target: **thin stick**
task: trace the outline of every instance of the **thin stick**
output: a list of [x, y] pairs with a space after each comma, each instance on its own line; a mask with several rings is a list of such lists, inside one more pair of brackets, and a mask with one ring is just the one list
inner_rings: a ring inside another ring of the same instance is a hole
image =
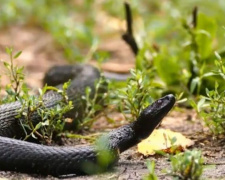
[[195, 6], [192, 12], [192, 22], [193, 28], [196, 28], [197, 26], [197, 18], [198, 12], [198, 8], [199, 7]]
[[126, 34], [125, 32], [122, 36], [122, 39], [129, 45], [133, 53], [136, 55], [138, 54], [138, 50], [139, 50], [136, 42], [134, 36], [133, 38], [132, 23], [132, 15], [131, 11], [130, 6], [127, 1], [124, 3], [126, 15], [127, 29]]

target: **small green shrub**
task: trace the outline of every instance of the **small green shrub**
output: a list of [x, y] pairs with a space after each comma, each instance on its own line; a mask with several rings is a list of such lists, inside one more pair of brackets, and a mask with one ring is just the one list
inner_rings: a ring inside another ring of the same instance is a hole
[[[48, 86], [44, 86], [43, 89], [39, 89], [39, 97], [35, 96], [23, 95], [19, 100], [21, 103], [22, 107], [19, 112], [19, 115], [16, 117], [21, 120], [20, 122], [23, 128], [26, 135], [24, 139], [26, 140], [27, 139], [31, 136], [36, 139], [38, 138], [39, 139], [45, 142], [50, 143], [51, 143], [54, 134], [58, 134], [62, 132], [63, 132], [64, 128], [65, 120], [64, 114], [65, 114], [73, 108], [73, 106], [72, 102], [68, 100], [68, 98], [66, 94], [66, 91], [69, 85], [69, 83], [64, 83], [62, 91], [56, 88]], [[62, 99], [55, 107], [49, 108], [46, 107], [44, 101], [44, 94], [49, 90], [54, 91], [61, 95]], [[38, 116], [38, 121], [32, 120], [35, 116]]]
[[143, 109], [152, 102], [152, 98], [150, 96], [150, 91], [153, 87], [151, 80], [149, 80], [146, 74], [146, 71], [135, 70], [131, 70], [131, 73], [132, 77], [127, 80], [127, 86], [124, 88], [119, 90], [118, 93], [118, 98], [120, 101], [118, 103], [120, 111], [123, 112], [126, 118], [127, 119], [131, 121], [135, 120]]
[[78, 128], [79, 129], [86, 127], [84, 128], [90, 128], [97, 118], [96, 115], [97, 113], [103, 110], [104, 106], [107, 106], [106, 101], [107, 97], [108, 99], [108, 94], [107, 90], [108, 82], [103, 75], [97, 81], [95, 84], [95, 92], [93, 96], [93, 98], [90, 98], [91, 91], [90, 87], [87, 87], [86, 89], [85, 96], [82, 97], [83, 101], [84, 101], [85, 107], [84, 111], [82, 115], [82, 121], [79, 123]]
[[[206, 125], [214, 135], [223, 134], [225, 134], [225, 115], [224, 117], [225, 111], [225, 94], [224, 90], [223, 85], [219, 85], [219, 84], [216, 80], [214, 89], [210, 89], [206, 87], [206, 94], [205, 96], [201, 96], [200, 99], [197, 104], [193, 102], [192, 101], [192, 105], [196, 110], [204, 121]], [[204, 75], [207, 76], [212, 77], [212, 76], [216, 77], [219, 81], [219, 77], [224, 80], [225, 80], [225, 64], [219, 54], [216, 52], [215, 54], [217, 58], [215, 61], [215, 70], [209, 72]]]
[[[19, 56], [22, 52], [20, 51], [13, 55], [13, 48], [6, 48], [6, 52], [7, 52], [10, 58], [10, 62], [3, 61], [6, 71], [6, 75], [10, 78], [10, 83], [5, 87], [7, 95], [0, 103], [8, 103], [16, 101], [20, 101], [21, 105], [21, 109], [18, 112], [17, 118], [19, 118], [21, 124], [24, 130], [25, 136], [25, 140], [31, 136], [35, 138], [38, 138], [43, 141], [50, 143], [53, 137], [53, 133], [59, 134], [58, 133], [62, 132], [64, 125], [64, 119], [63, 115], [69, 111], [72, 107], [72, 102], [69, 101], [66, 94], [66, 91], [70, 83], [64, 83], [62, 91], [54, 87], [46, 86], [42, 89], [39, 90], [40, 96], [33, 96], [29, 94], [29, 90], [26, 85], [24, 81], [24, 76], [23, 67], [15, 66], [14, 62]], [[55, 107], [51, 108], [46, 108], [43, 97], [48, 90], [55, 91], [62, 96], [62, 101], [58, 103]], [[35, 116], [37, 119], [37, 115], [40, 121], [36, 121], [32, 120]]]
[[6, 75], [9, 79], [10, 80], [9, 84], [6, 85], [5, 90], [7, 94], [7, 96], [5, 96], [1, 102], [1, 103], [10, 102], [16, 101], [19, 97], [21, 93], [27, 93], [27, 87], [25, 83], [24, 82], [24, 76], [23, 69], [25, 68], [21, 67], [15, 66], [14, 61], [19, 57], [22, 52], [22, 51], [17, 52], [14, 56], [13, 53], [13, 49], [11, 48], [6, 48], [6, 51], [9, 56], [10, 60], [9, 62], [3, 61], [4, 67], [6, 71]]
[[203, 119], [206, 125], [211, 131], [212, 133], [216, 135], [221, 134], [225, 134], [225, 116], [224, 118], [225, 110], [225, 91], [219, 92], [218, 88], [219, 86], [217, 82], [215, 85], [215, 89], [210, 91], [211, 90], [206, 89], [206, 96], [201, 98], [201, 99], [198, 103], [198, 107], [200, 111], [199, 110], [200, 115]]
[[171, 176], [175, 178], [173, 179], [188, 180], [199, 180], [202, 174], [203, 168], [203, 159], [201, 155], [201, 151], [195, 150], [189, 151], [189, 150], [182, 153], [180, 153], [174, 156], [170, 156], [172, 170], [166, 172]]
[[[15, 65], [15, 61], [17, 57], [21, 54], [21, 50], [13, 56], [13, 48], [7, 48], [6, 51], [9, 55], [11, 62], [3, 61], [4, 66], [6, 70], [6, 75], [9, 77], [10, 81], [6, 88], [7, 96], [0, 103], [8, 103], [16, 101], [20, 101], [21, 105], [21, 108], [18, 112], [17, 118], [19, 119], [24, 131], [25, 135], [25, 140], [32, 136], [33, 138], [37, 138], [42, 141], [46, 143], [51, 143], [54, 135], [64, 132], [64, 127], [66, 119], [65, 119], [64, 115], [73, 108], [72, 102], [68, 100], [66, 92], [71, 82], [64, 83], [62, 89], [58, 89], [54, 87], [50, 86], [45, 86], [41, 89], [39, 89], [39, 95], [37, 96], [31, 95], [24, 81], [23, 67], [19, 67]], [[90, 128], [93, 123], [97, 119], [96, 114], [104, 108], [105, 104], [105, 99], [108, 99], [107, 86], [108, 83], [102, 75], [95, 85], [95, 93], [91, 99], [90, 94], [92, 93], [90, 87], [86, 88], [86, 95], [82, 97], [85, 109], [83, 111], [82, 117], [82, 121], [78, 122], [78, 129], [84, 128]], [[46, 91], [52, 91], [56, 92], [61, 95], [62, 99], [55, 107], [49, 108], [46, 107], [44, 98]], [[74, 121], [80, 121], [75, 119]]]

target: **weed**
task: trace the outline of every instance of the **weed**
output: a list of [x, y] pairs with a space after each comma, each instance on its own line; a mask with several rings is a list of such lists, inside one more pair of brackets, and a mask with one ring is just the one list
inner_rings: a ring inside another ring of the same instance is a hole
[[[25, 135], [25, 140], [32, 136], [33, 138], [37, 138], [48, 143], [52, 142], [53, 135], [62, 133], [64, 129], [64, 125], [67, 120], [64, 117], [65, 114], [73, 108], [72, 102], [68, 100], [66, 92], [71, 82], [64, 83], [64, 84], [61, 90], [51, 86], [44, 86], [43, 89], [39, 89], [39, 96], [33, 96], [29, 94], [29, 90], [24, 82], [24, 77], [23, 68], [16, 67], [14, 61], [21, 53], [21, 51], [17, 53], [13, 56], [13, 48], [7, 48], [6, 51], [10, 57], [10, 62], [3, 61], [4, 66], [7, 71], [7, 74], [10, 78], [10, 82], [6, 88], [7, 95], [1, 103], [7, 103], [17, 101], [21, 102], [21, 108], [18, 113], [17, 117], [19, 119], [24, 131]], [[82, 97], [83, 103], [85, 108], [82, 114], [81, 120], [78, 125], [78, 129], [84, 128], [90, 128], [96, 119], [96, 113], [103, 109], [105, 105], [104, 102], [107, 97], [107, 85], [108, 83], [102, 75], [95, 85], [95, 92], [92, 99], [90, 98], [91, 90], [88, 86], [86, 89], [85, 96]], [[47, 91], [51, 91], [55, 92], [59, 95], [61, 99], [57, 105], [53, 107], [47, 107], [45, 93], [46, 95]]]
[[[58, 134], [62, 132], [63, 132], [64, 128], [65, 121], [64, 114], [65, 114], [73, 108], [72, 102], [68, 100], [66, 93], [66, 91], [69, 85], [69, 83], [64, 83], [62, 91], [56, 88], [48, 86], [44, 86], [43, 89], [39, 90], [39, 94], [40, 94], [38, 97], [34, 96], [23, 96], [20, 100], [22, 107], [18, 116], [16, 117], [22, 119], [21, 123], [23, 128], [26, 135], [24, 139], [25, 140], [32, 136], [33, 138], [40, 139], [45, 142], [50, 143], [51, 143], [54, 134], [52, 133]], [[55, 106], [51, 108], [47, 107], [46, 106], [44, 95], [49, 90], [56, 92], [62, 97], [59, 103]], [[35, 118], [39, 119], [35, 121]]]
[[[225, 134], [225, 125], [224, 120], [225, 120], [224, 116], [225, 112], [225, 93], [223, 89], [224, 88], [220, 88], [219, 84], [216, 80], [215, 84], [214, 89], [210, 90], [206, 87], [206, 95], [201, 97], [197, 104], [193, 102], [192, 101], [192, 105], [203, 119], [206, 125], [214, 135], [223, 134]], [[218, 77], [219, 76], [223, 79], [225, 79], [225, 66], [223, 61], [219, 54], [216, 52], [215, 54], [217, 58], [215, 61], [215, 65], [216, 69], [205, 74], [205, 76], [214, 76]]]
[[[154, 87], [151, 87], [151, 81], [148, 79], [145, 71], [141, 72], [140, 70], [131, 70], [132, 77], [127, 80], [127, 87], [118, 91], [118, 97], [121, 101], [119, 104], [120, 111], [123, 112], [126, 118], [127, 119], [131, 121], [135, 120], [139, 115], [140, 113], [152, 100], [150, 96], [150, 89]], [[129, 114], [128, 116], [125, 114]]]
[[149, 171], [147, 175], [143, 177], [143, 180], [158, 180], [158, 178], [156, 174], [155, 173], [155, 162], [154, 161], [150, 161], [148, 160], [146, 164], [147, 164], [148, 171]]
[[92, 99], [91, 97], [90, 99], [91, 89], [92, 88], [88, 87], [86, 89], [85, 96], [82, 97], [83, 101], [84, 101], [85, 107], [84, 111], [82, 115], [82, 120], [79, 125], [78, 129], [85, 128], [83, 127], [90, 128], [92, 125], [96, 120], [96, 113], [97, 113], [104, 109], [102, 108], [106, 105], [103, 103], [107, 102], [104, 100], [107, 99], [108, 94], [107, 91], [108, 82], [103, 75], [97, 81], [95, 84], [95, 92]]
[[6, 51], [10, 58], [10, 62], [3, 61], [4, 66], [6, 70], [6, 75], [9, 77], [10, 83], [5, 87], [7, 95], [2, 101], [2, 103], [7, 102], [11, 102], [16, 101], [19, 97], [21, 92], [25, 93], [26, 95], [27, 91], [27, 87], [24, 82], [24, 78], [23, 67], [19, 67], [15, 66], [14, 61], [19, 57], [22, 52], [22, 51], [17, 52], [14, 56], [13, 53], [13, 49], [11, 48], [6, 48]]
[[[33, 96], [29, 95], [29, 90], [24, 82], [24, 76], [23, 67], [19, 67], [15, 66], [14, 61], [21, 54], [21, 50], [13, 56], [13, 48], [7, 48], [6, 51], [10, 58], [10, 62], [3, 61], [4, 66], [10, 79], [10, 83], [6, 87], [7, 96], [1, 103], [7, 103], [17, 101], [21, 102], [21, 109], [18, 110], [18, 115], [16, 116], [20, 121], [25, 133], [25, 140], [31, 136], [35, 138], [38, 138], [46, 142], [50, 143], [53, 137], [53, 133], [58, 133], [62, 132], [64, 125], [64, 120], [63, 115], [72, 109], [72, 102], [69, 101], [66, 94], [66, 91], [70, 83], [64, 83], [62, 90], [60, 90], [54, 87], [46, 86], [42, 89], [39, 90], [40, 96]], [[44, 97], [46, 92], [50, 90], [57, 92], [60, 97], [61, 95], [61, 101], [55, 106], [51, 108], [46, 107], [45, 101]]]
[[174, 156], [170, 156], [170, 157], [172, 169], [173, 170], [167, 171], [168, 174], [176, 179], [185, 180], [196, 180], [200, 179], [203, 169], [203, 159], [201, 155], [201, 151], [195, 150], [189, 151], [189, 150], [182, 153], [178, 154]]
[[219, 87], [218, 83], [215, 83], [215, 89], [210, 91], [211, 90], [206, 89], [206, 96], [202, 97], [200, 101], [199, 101], [197, 105], [200, 115], [203, 119], [206, 125], [211, 131], [214, 134], [225, 134], [225, 124], [224, 120], [225, 108], [225, 95], [224, 91], [220, 92], [219, 93], [218, 87]]
[[[170, 159], [171, 163], [171, 170], [164, 169], [163, 172], [165, 172], [167, 176], [168, 175], [172, 176], [174, 179], [185, 180], [196, 180], [200, 179], [203, 169], [203, 159], [201, 153], [202, 152], [195, 149], [191, 151], [189, 150], [188, 150], [183, 153], [180, 152], [184, 149], [174, 144], [176, 142], [176, 138], [170, 138], [169, 141], [171, 141], [172, 146], [165, 151], [166, 150], [162, 150], [156, 152]], [[154, 180], [158, 179], [154, 171], [155, 167], [155, 163], [156, 162], [152, 161], [153, 162], [147, 161], [147, 165], [149, 172], [149, 174], [142, 179], [147, 180]]]

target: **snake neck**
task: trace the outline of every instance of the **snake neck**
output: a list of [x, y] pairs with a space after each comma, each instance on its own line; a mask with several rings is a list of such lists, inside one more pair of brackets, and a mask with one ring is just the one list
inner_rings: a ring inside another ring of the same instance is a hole
[[156, 127], [160, 124], [162, 120], [171, 109], [173, 106], [175, 102], [175, 97], [172, 95], [168, 95], [159, 99], [149, 106], [143, 110], [137, 120], [127, 125], [121, 127], [113, 131], [108, 134], [109, 144], [112, 150], [113, 149], [118, 149], [120, 153], [126, 150], [140, 142], [144, 139], [148, 137]]

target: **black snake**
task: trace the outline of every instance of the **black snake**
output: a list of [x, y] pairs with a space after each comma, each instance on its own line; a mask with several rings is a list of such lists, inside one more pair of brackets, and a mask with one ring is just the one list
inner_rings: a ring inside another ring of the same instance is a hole
[[[15, 117], [21, 107], [20, 102], [16, 102], [2, 105], [0, 107], [0, 136], [6, 136], [4, 137], [0, 137], [0, 170], [42, 174], [43, 175], [49, 175], [58, 176], [74, 174], [73, 175], [91, 174], [103, 171], [115, 164], [119, 157], [119, 154], [138, 143], [143, 139], [150, 135], [151, 133], [173, 106], [175, 102], [175, 99], [173, 95], [168, 95], [160, 99], [159, 99], [142, 111], [137, 120], [112, 131], [99, 139], [98, 143], [92, 146], [70, 147], [56, 147], [41, 145], [9, 138], [10, 137], [19, 136], [21, 132], [20, 129], [19, 120]], [[79, 105], [79, 99], [81, 95], [83, 95], [85, 89], [88, 85], [94, 92], [94, 81], [100, 77], [98, 70], [90, 66], [78, 65], [80, 66], [64, 66], [67, 70], [65, 74], [67, 79], [73, 79], [67, 93], [68, 93], [69, 99], [73, 101], [74, 107], [73, 114]], [[47, 92], [43, 99], [46, 107], [50, 108], [56, 105], [62, 98], [57, 92]], [[51, 75], [58, 76], [55, 80], [50, 80], [54, 85], [62, 83], [63, 80], [59, 78], [64, 76], [56, 73], [59, 71], [55, 72], [57, 68], [50, 70], [45, 79], [46, 83]], [[39, 119], [37, 114], [33, 116], [34, 121]], [[68, 116], [71, 116], [71, 112]]]

